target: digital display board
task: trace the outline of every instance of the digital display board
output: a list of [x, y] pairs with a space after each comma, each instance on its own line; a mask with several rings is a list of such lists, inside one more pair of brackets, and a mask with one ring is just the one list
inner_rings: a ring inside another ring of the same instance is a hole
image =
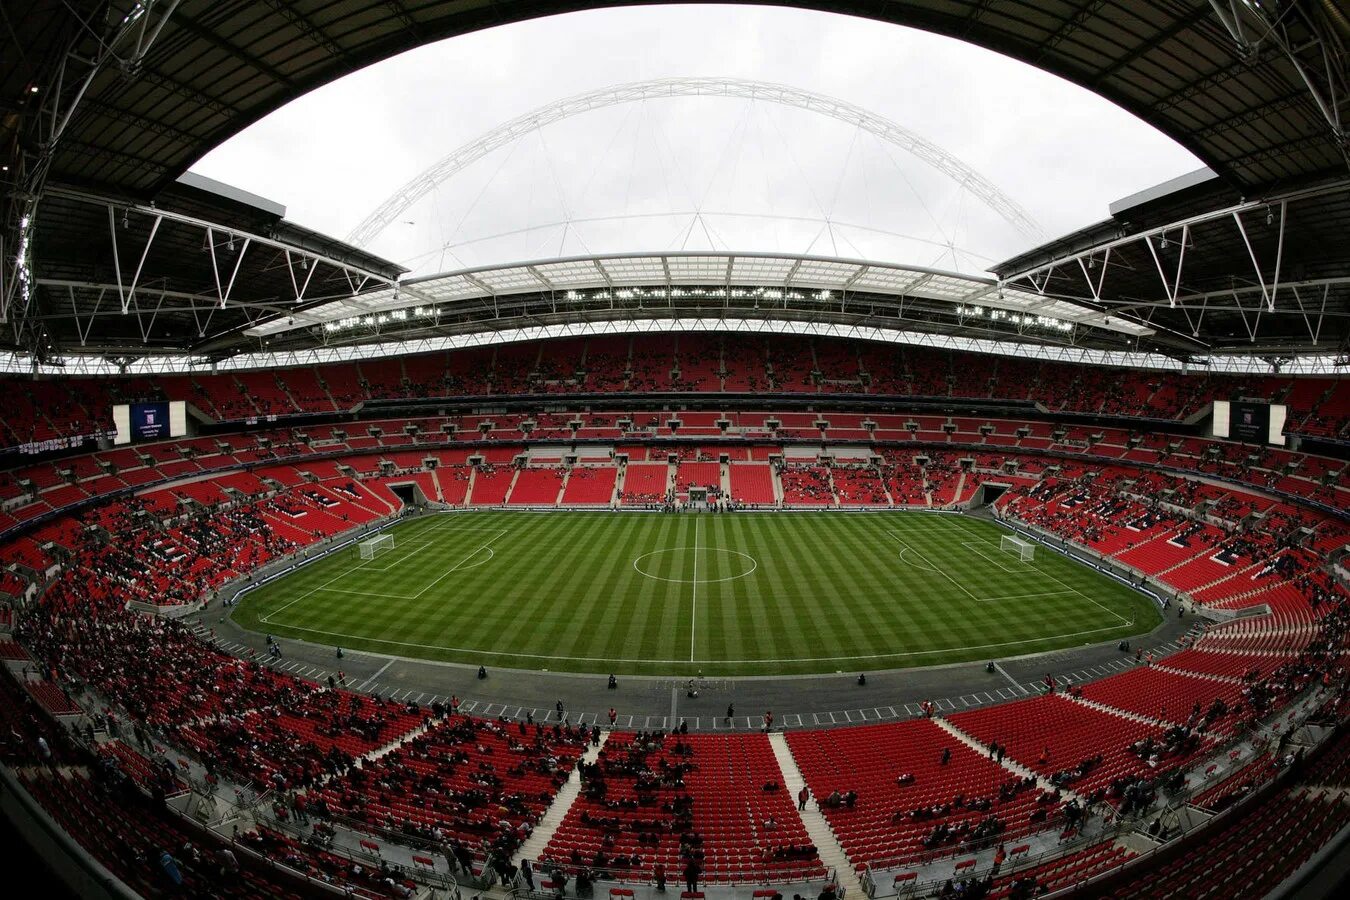
[[168, 402], [130, 404], [130, 433], [133, 442], [162, 439], [170, 435], [169, 407]]
[[1230, 406], [1230, 438], [1249, 443], [1266, 443], [1269, 435], [1269, 405], [1244, 401], [1233, 401]]
[[1287, 410], [1284, 405], [1252, 400], [1238, 399], [1233, 401], [1215, 400], [1213, 406], [1212, 432], [1214, 436], [1248, 443], [1284, 446], [1286, 441], [1283, 432]]
[[116, 405], [113, 409], [113, 418], [115, 429], [114, 443], [118, 445], [184, 436], [187, 432], [186, 404], [181, 401], [157, 401]]

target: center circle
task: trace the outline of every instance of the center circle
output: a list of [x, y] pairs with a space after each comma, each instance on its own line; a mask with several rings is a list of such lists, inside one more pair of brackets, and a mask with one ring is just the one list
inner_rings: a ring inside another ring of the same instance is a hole
[[[748, 554], [737, 551], [718, 548], [696, 547], [677, 547], [652, 551], [636, 558], [633, 562], [634, 569], [645, 577], [668, 582], [690, 584], [705, 584], [729, 581], [748, 576], [758, 568], [757, 560]], [[664, 556], [674, 555], [676, 559], [675, 565], [682, 571], [692, 572], [703, 567], [714, 554], [722, 554], [732, 562], [727, 568], [741, 570], [723, 577], [713, 578], [703, 577], [701, 571], [698, 577], [670, 577], [654, 573], [648, 569], [655, 569]], [[695, 566], [695, 561], [701, 565]]]

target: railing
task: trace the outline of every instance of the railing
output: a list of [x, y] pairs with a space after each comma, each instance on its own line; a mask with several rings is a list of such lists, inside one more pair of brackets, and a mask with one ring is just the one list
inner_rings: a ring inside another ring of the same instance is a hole
[[[824, 877], [812, 880], [775, 881], [764, 879], [717, 881], [700, 878], [699, 891], [717, 900], [767, 900], [769, 892], [789, 895], [794, 893], [814, 897], [819, 894], [821, 885], [834, 885], [836, 898], [846, 897], [847, 888], [839, 883], [835, 869], [829, 869]], [[649, 876], [627, 880], [612, 877], [595, 880], [588, 894], [572, 893], [578, 897], [592, 897], [599, 900], [665, 900], [684, 887], [681, 872], [673, 872], [664, 892], [656, 889]], [[531, 891], [518, 874], [507, 887], [514, 896], [538, 900], [556, 900], [557, 892], [542, 885], [549, 882], [549, 872], [556, 868], [574, 877], [576, 869], [568, 865], [546, 861], [532, 863], [536, 887]], [[622, 894], [610, 894], [611, 888]]]
[[[458, 881], [451, 873], [440, 873], [431, 868], [414, 864], [410, 866], [388, 858], [376, 852], [342, 846], [326, 841], [323, 852], [378, 869], [382, 864], [402, 877], [436, 888], [458, 893]], [[279, 818], [269, 810], [254, 818], [269, 829], [296, 839], [302, 843], [308, 840], [311, 834], [292, 820]], [[431, 846], [426, 851], [443, 857], [443, 848]], [[408, 847], [407, 839], [398, 842], [401, 846]]]

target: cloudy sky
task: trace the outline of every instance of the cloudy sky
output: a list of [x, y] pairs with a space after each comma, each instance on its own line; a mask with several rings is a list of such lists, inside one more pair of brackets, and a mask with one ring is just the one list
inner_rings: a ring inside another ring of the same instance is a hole
[[[292, 221], [344, 238], [400, 186], [442, 158], [509, 120], [569, 96], [617, 84], [675, 77], [721, 77], [779, 83], [848, 101], [925, 138], [988, 178], [1053, 236], [1105, 217], [1108, 202], [1199, 167], [1189, 152], [1096, 95], [1018, 62], [951, 39], [860, 19], [798, 10], [725, 6], [659, 6], [580, 13], [498, 28], [420, 48], [330, 84], [280, 110], [208, 155], [194, 170], [284, 203]], [[707, 97], [647, 100], [595, 110], [536, 129], [461, 170], [407, 209], [368, 246], [424, 275], [469, 266], [587, 253], [706, 249], [826, 254], [977, 271], [1036, 242], [948, 177], [904, 149], [842, 121], [763, 101]]]

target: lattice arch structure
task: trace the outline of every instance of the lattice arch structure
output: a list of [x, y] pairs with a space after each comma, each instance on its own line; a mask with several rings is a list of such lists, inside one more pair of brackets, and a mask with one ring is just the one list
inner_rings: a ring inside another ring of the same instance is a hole
[[997, 185], [943, 148], [895, 122], [844, 100], [786, 85], [750, 80], [723, 78], [665, 78], [605, 87], [551, 102], [504, 123], [451, 152], [397, 189], [347, 236], [348, 243], [366, 248], [410, 207], [470, 164], [538, 129], [592, 110], [647, 100], [680, 97], [717, 97], [767, 102], [813, 112], [856, 127], [919, 158], [967, 190], [1026, 237], [1043, 238], [1043, 230], [1030, 213], [1003, 192]]

